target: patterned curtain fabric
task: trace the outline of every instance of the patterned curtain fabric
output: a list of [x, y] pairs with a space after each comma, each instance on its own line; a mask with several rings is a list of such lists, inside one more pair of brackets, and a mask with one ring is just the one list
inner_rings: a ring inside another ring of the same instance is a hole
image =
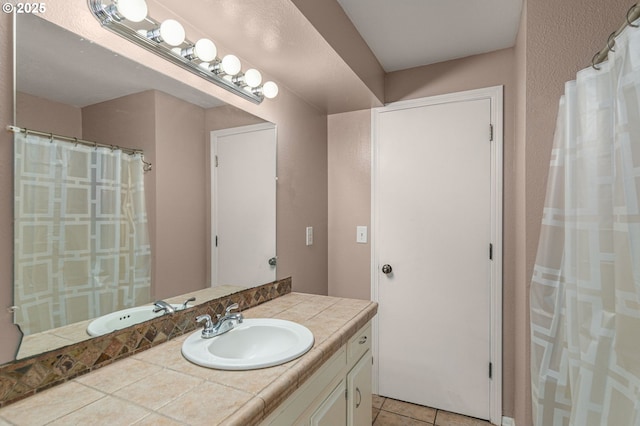
[[568, 82], [559, 109], [540, 239], [531, 287], [531, 357], [533, 416], [536, 425], [629, 425], [640, 425], [640, 30], [628, 28], [615, 42], [615, 50], [598, 71], [592, 68], [579, 71], [576, 81]]
[[96, 317], [116, 310], [150, 302], [150, 251], [144, 195], [142, 159], [140, 155], [131, 156], [119, 150], [82, 146], [29, 134], [17, 133], [15, 137], [14, 188], [15, 195], [14, 216], [14, 303], [17, 307], [16, 322], [25, 334], [35, 333]]

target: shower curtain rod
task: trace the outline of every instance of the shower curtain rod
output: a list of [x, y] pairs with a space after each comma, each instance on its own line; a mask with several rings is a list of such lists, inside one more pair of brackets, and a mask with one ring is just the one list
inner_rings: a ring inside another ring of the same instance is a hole
[[52, 139], [56, 139], [88, 146], [109, 148], [113, 150], [120, 150], [129, 154], [143, 154], [143, 151], [138, 149], [125, 148], [113, 145], [104, 144], [72, 137], [65, 136], [47, 132], [43, 132], [25, 128], [9, 125], [8, 124], [7, 129], [16, 133], [32, 134], [51, 138]]
[[628, 26], [636, 28], [640, 26], [632, 23], [640, 17], [640, 8], [636, 2], [627, 12], [626, 17], [626, 21], [620, 28], [609, 35], [607, 42], [607, 46], [594, 55], [591, 61], [591, 66], [597, 70], [601, 69], [595, 65], [601, 63], [607, 59], [609, 51], [613, 51], [615, 43], [614, 39], [624, 31]]
[[151, 170], [152, 164], [144, 160], [144, 154], [143, 150], [137, 149], [120, 147], [120, 146], [104, 144], [96, 142], [51, 133], [38, 131], [11, 125], [8, 125], [6, 129], [15, 133], [25, 133], [26, 135], [31, 134], [42, 136], [60, 140], [97, 148], [98, 147], [108, 148], [112, 150], [119, 150], [130, 155], [141, 154], [144, 166], [144, 170], [147, 171]]

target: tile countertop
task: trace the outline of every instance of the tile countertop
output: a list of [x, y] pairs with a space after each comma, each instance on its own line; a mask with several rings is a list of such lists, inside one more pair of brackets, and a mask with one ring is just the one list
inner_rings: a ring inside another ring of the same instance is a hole
[[243, 312], [246, 318], [276, 318], [294, 321], [304, 325], [314, 333], [315, 342], [311, 350], [301, 357], [282, 365], [258, 370], [242, 371], [226, 371], [204, 368], [191, 363], [181, 356], [181, 345], [190, 333], [10, 405], [0, 410], [0, 425], [69, 425], [73, 424], [112, 425], [256, 425], [289, 396], [352, 336], [376, 314], [378, 306], [375, 302], [298, 293], [291, 293]]

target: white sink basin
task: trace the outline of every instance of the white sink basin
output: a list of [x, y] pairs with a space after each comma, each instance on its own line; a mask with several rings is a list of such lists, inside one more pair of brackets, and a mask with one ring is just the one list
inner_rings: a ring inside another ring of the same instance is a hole
[[201, 337], [202, 330], [200, 328], [186, 339], [182, 347], [182, 354], [187, 360], [204, 367], [226, 370], [250, 370], [279, 365], [294, 359], [304, 354], [313, 346], [314, 340], [313, 335], [309, 329], [297, 323], [284, 320], [264, 318], [260, 319], [246, 319], [229, 332], [206, 340]]
[[[87, 329], [87, 333], [91, 336], [98, 336], [109, 333], [113, 331], [128, 327], [164, 315], [163, 311], [154, 314], [153, 310], [154, 306], [148, 305], [125, 309], [107, 314], [96, 319], [89, 323]], [[181, 310], [183, 305], [179, 304], [172, 304], [176, 311]]]

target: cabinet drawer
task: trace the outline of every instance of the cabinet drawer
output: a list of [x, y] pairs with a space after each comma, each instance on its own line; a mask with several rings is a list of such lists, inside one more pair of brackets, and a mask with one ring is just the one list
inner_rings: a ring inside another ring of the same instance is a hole
[[371, 348], [372, 335], [371, 334], [372, 329], [370, 321], [365, 326], [354, 335], [349, 341], [347, 345], [347, 364], [350, 366], [357, 362], [364, 353]]

